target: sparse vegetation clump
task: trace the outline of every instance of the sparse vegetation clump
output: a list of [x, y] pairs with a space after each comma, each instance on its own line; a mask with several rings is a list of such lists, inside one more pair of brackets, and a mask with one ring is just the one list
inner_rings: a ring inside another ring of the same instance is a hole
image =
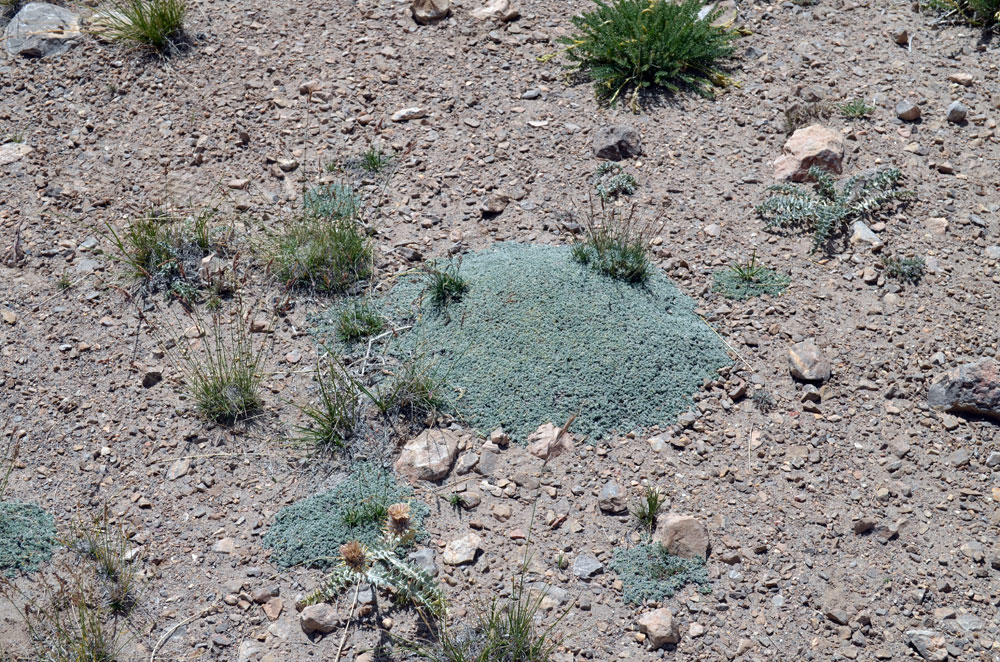
[[727, 79], [719, 62], [731, 56], [736, 32], [713, 25], [721, 16], [721, 10], [713, 10], [699, 17], [704, 4], [699, 0], [613, 0], [609, 2], [594, 0], [596, 9], [570, 18], [578, 33], [560, 39], [573, 66], [594, 81], [596, 96], [611, 104], [626, 97], [632, 110], [638, 110], [640, 92], [654, 86], [673, 92], [688, 89], [704, 96], [712, 96], [712, 86], [726, 85]]
[[826, 119], [830, 116], [831, 109], [827, 103], [820, 101], [815, 102], [804, 102], [794, 103], [785, 110], [785, 128], [786, 134], [792, 134], [798, 129]]
[[296, 440], [324, 451], [331, 451], [343, 448], [355, 435], [364, 415], [364, 397], [367, 392], [363, 385], [338, 361], [328, 355], [326, 362], [318, 365], [316, 378], [319, 391], [318, 403], [301, 406], [300, 410], [309, 422], [295, 427]]
[[377, 145], [373, 145], [362, 154], [358, 161], [358, 165], [365, 171], [372, 174], [376, 174], [380, 173], [388, 167], [392, 160], [392, 155], [386, 153]]
[[152, 49], [164, 53], [184, 40], [184, 23], [188, 8], [186, 0], [111, 0], [110, 6], [102, 15], [102, 21], [113, 39]]
[[729, 299], [744, 300], [765, 294], [775, 296], [783, 293], [791, 281], [787, 275], [766, 267], [757, 260], [755, 249], [750, 258], [744, 262], [736, 262], [726, 269], [717, 272], [713, 275], [714, 280], [713, 289]]
[[440, 409], [444, 406], [447, 383], [435, 366], [422, 354], [415, 354], [405, 358], [389, 371], [390, 375], [375, 386], [372, 398], [378, 410], [382, 415], [398, 414], [414, 420], [424, 417]]
[[900, 258], [889, 255], [882, 259], [885, 274], [891, 278], [911, 284], [916, 284], [923, 278], [925, 267], [925, 262], [922, 257]]
[[373, 250], [371, 242], [358, 219], [359, 202], [356, 195], [346, 185], [334, 184], [308, 191], [304, 197], [304, 213], [286, 225], [268, 246], [267, 252], [277, 278], [288, 287], [307, 287], [323, 293], [337, 294], [346, 291], [356, 283], [370, 278], [373, 272]]
[[10, 577], [19, 572], [32, 572], [51, 557], [56, 541], [56, 532], [53, 516], [35, 505], [10, 501], [0, 501], [0, 572]]
[[1000, 0], [924, 0], [923, 5], [942, 14], [944, 18], [956, 21], [962, 21], [974, 26], [985, 27], [994, 27], [1000, 24]]
[[200, 414], [207, 420], [227, 424], [242, 420], [258, 412], [262, 405], [261, 384], [263, 377], [261, 370], [265, 356], [266, 340], [255, 344], [245, 322], [238, 318], [227, 323], [218, 312], [212, 316], [210, 334], [200, 343], [200, 348], [193, 348], [183, 354], [186, 382], [189, 391]]
[[137, 604], [141, 581], [138, 567], [130, 557], [131, 547], [127, 531], [121, 522], [114, 522], [106, 507], [99, 516], [88, 522], [78, 522], [73, 531], [73, 540], [69, 543], [72, 548], [83, 556], [92, 560], [95, 567], [97, 582], [95, 587], [102, 599], [102, 603], [113, 615], [125, 615]]
[[345, 343], [354, 342], [374, 336], [382, 332], [386, 325], [386, 321], [376, 308], [366, 301], [355, 301], [344, 308], [338, 318], [336, 331], [338, 339]]
[[643, 499], [633, 506], [631, 512], [644, 530], [651, 532], [655, 529], [657, 518], [666, 500], [664, 496], [657, 488], [648, 486], [645, 489]]
[[369, 549], [377, 548], [384, 540], [383, 524], [393, 504], [404, 502], [409, 503], [409, 521], [415, 535], [393, 548], [399, 554], [415, 537], [419, 539], [423, 519], [429, 511], [426, 506], [411, 499], [412, 489], [397, 482], [391, 472], [373, 464], [358, 463], [350, 474], [331, 490], [300, 501], [281, 510], [275, 517], [274, 523], [263, 539], [265, 545], [274, 549], [273, 562], [285, 568], [301, 564], [317, 567], [329, 567], [339, 563], [339, 549], [353, 540]]
[[622, 195], [632, 195], [639, 184], [633, 175], [624, 172], [620, 164], [607, 162], [598, 166], [593, 182], [597, 193], [600, 199], [606, 202], [614, 199]]
[[426, 269], [427, 292], [431, 302], [437, 307], [441, 308], [460, 300], [469, 288], [468, 282], [460, 273], [461, 261], [448, 264], [442, 267], [431, 266]]
[[812, 252], [816, 251], [828, 245], [835, 236], [845, 231], [854, 221], [867, 219], [878, 213], [889, 203], [909, 199], [910, 193], [898, 187], [903, 175], [897, 168], [887, 168], [849, 178], [838, 190], [831, 175], [821, 168], [814, 167], [808, 172], [815, 181], [814, 191], [795, 185], [782, 184], [768, 188], [775, 194], [755, 209], [768, 228], [784, 230], [803, 230], [813, 234]]
[[670, 597], [678, 590], [690, 582], [701, 586], [702, 592], [710, 592], [710, 587], [705, 560], [699, 557], [683, 558], [669, 554], [663, 546], [656, 542], [639, 545], [629, 549], [621, 548], [614, 551], [609, 567], [618, 574], [624, 585], [624, 601], [634, 604], [641, 604], [647, 601], [660, 601]]
[[861, 119], [868, 118], [874, 112], [875, 108], [866, 104], [863, 99], [855, 98], [839, 106], [840, 113], [844, 118], [851, 119]]
[[571, 253], [574, 260], [612, 278], [633, 284], [643, 284], [649, 277], [653, 269], [649, 256], [650, 227], [641, 225], [636, 218], [634, 207], [627, 214], [613, 207], [606, 207], [602, 201], [599, 219], [592, 211], [586, 227], [583, 240], [573, 245]]

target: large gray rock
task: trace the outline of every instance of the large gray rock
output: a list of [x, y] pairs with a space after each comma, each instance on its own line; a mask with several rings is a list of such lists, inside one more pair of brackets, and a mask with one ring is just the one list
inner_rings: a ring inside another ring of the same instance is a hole
[[976, 362], [957, 366], [933, 379], [928, 391], [928, 405], [935, 409], [949, 411], [962, 411], [1000, 417], [1000, 363], [989, 357]]
[[812, 339], [791, 345], [788, 350], [788, 361], [789, 371], [792, 377], [804, 381], [823, 382], [831, 377], [831, 366], [829, 361]]
[[333, 606], [327, 603], [320, 603], [307, 606], [303, 609], [299, 615], [299, 619], [300, 625], [304, 633], [309, 634], [317, 633], [322, 634], [329, 634], [338, 628], [342, 622], [338, 610]]
[[615, 125], [601, 128], [596, 132], [593, 144], [594, 153], [597, 158], [618, 161], [642, 154], [639, 133], [632, 127], [621, 125]]
[[906, 632], [906, 641], [912, 647], [926, 660], [930, 662], [944, 662], [948, 657], [948, 653], [946, 643], [944, 636], [935, 631], [929, 630], [911, 630]]
[[4, 41], [6, 50], [11, 56], [44, 57], [61, 54], [67, 51], [82, 35], [79, 18], [66, 8], [42, 2], [33, 2], [24, 6], [13, 18], [4, 30]]

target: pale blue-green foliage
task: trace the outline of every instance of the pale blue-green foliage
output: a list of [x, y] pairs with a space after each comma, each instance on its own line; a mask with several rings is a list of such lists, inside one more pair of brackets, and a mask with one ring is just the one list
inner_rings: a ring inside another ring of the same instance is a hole
[[0, 572], [10, 576], [19, 571], [29, 572], [37, 569], [39, 565], [50, 558], [56, 541], [56, 532], [53, 516], [35, 505], [15, 502], [0, 502]]
[[383, 530], [388, 506], [400, 502], [409, 502], [412, 526], [419, 532], [422, 522], [429, 510], [425, 504], [411, 500], [412, 490], [396, 481], [392, 472], [372, 464], [361, 463], [357, 465], [352, 473], [331, 490], [299, 501], [281, 510], [263, 539], [263, 544], [274, 549], [272, 560], [281, 567], [305, 564], [315, 567], [328, 567], [337, 563], [340, 546], [354, 539], [367, 546], [377, 546], [384, 536]]
[[647, 601], [660, 601], [670, 597], [678, 590], [690, 582], [700, 586], [702, 592], [710, 592], [710, 586], [704, 559], [700, 557], [682, 558], [669, 554], [663, 546], [654, 542], [630, 548], [620, 548], [615, 550], [609, 567], [618, 574], [623, 584], [623, 596], [626, 602], [641, 604]]
[[571, 260], [569, 248], [502, 243], [487, 251], [463, 256], [460, 273], [469, 286], [462, 298], [443, 308], [431, 304], [423, 278], [401, 279], [384, 302], [384, 312], [400, 326], [413, 323], [413, 328], [388, 345], [389, 352], [400, 357], [421, 353], [450, 388], [443, 392], [444, 406], [484, 433], [501, 426], [519, 441], [545, 421], [562, 425], [575, 413], [574, 432], [596, 437], [669, 423], [691, 405], [690, 396], [729, 359], [718, 336], [694, 313], [694, 302], [679, 292], [655, 267], [644, 284], [630, 284], [608, 277]]

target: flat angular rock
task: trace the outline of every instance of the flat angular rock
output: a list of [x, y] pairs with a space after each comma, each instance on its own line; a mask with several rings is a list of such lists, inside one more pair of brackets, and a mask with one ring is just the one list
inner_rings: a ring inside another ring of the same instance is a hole
[[805, 381], [816, 381], [821, 382], [831, 378], [831, 365], [813, 340], [807, 340], [790, 346], [788, 350], [788, 364], [790, 373], [794, 378]]
[[592, 577], [603, 572], [603, 564], [594, 557], [586, 554], [581, 554], [576, 557], [573, 562], [572, 571], [575, 576], [584, 579]]
[[420, 24], [428, 24], [436, 22], [446, 18], [451, 15], [451, 0], [413, 0], [411, 7], [411, 13], [415, 21]]
[[625, 494], [617, 483], [613, 481], [609, 481], [602, 489], [599, 495], [598, 505], [601, 511], [613, 514], [622, 513], [627, 510], [627, 504]]
[[1000, 417], [1000, 363], [990, 357], [979, 361], [955, 367], [933, 379], [928, 391], [928, 405], [935, 409], [947, 411], [960, 411]]
[[518, 9], [511, 0], [491, 0], [486, 6], [470, 11], [470, 15], [479, 20], [496, 19], [503, 22], [508, 22], [519, 18], [520, 14]]
[[863, 221], [859, 220], [853, 223], [852, 228], [852, 234], [850, 238], [850, 243], [854, 244], [861, 243], [867, 243], [874, 249], [883, 247], [883, 242]]
[[631, 127], [622, 125], [614, 125], [599, 129], [595, 135], [593, 146], [593, 150], [596, 157], [613, 161], [618, 161], [642, 154], [640, 138], [638, 131]]
[[33, 2], [22, 7], [6, 27], [3, 33], [6, 51], [12, 56], [37, 57], [46, 57], [65, 53], [82, 35], [79, 18], [66, 8], [42, 2]]
[[905, 121], [915, 121], [920, 119], [922, 113], [920, 107], [913, 103], [907, 100], [898, 102], [895, 109], [898, 118]]
[[804, 182], [810, 178], [808, 172], [811, 167], [818, 167], [835, 174], [841, 173], [844, 153], [844, 144], [840, 133], [829, 128], [817, 124], [796, 130], [789, 138], [783, 148], [783, 154], [774, 163], [774, 178], [780, 181]]
[[653, 536], [653, 541], [659, 543], [671, 554], [679, 557], [688, 558], [698, 557], [707, 558], [710, 546], [706, 527], [696, 517], [674, 513], [666, 513], [660, 515], [657, 520], [656, 530]]
[[418, 481], [436, 481], [445, 477], [451, 469], [457, 455], [461, 435], [453, 430], [428, 429], [405, 444], [399, 457], [394, 465], [395, 471], [414, 483]]
[[0, 145], [0, 167], [8, 165], [17, 161], [33, 151], [32, 147], [25, 143], [18, 143], [11, 142]]
[[642, 615], [638, 621], [640, 632], [646, 635], [648, 647], [652, 650], [656, 650], [668, 644], [677, 644], [680, 640], [680, 632], [678, 624], [674, 619], [671, 610], [667, 608], [660, 608]]
[[906, 632], [906, 642], [917, 651], [921, 657], [930, 662], [944, 662], [948, 657], [948, 653], [946, 643], [944, 636], [935, 631], [929, 630], [911, 630]]
[[471, 563], [475, 560], [476, 555], [480, 551], [482, 542], [481, 537], [474, 533], [471, 533], [461, 538], [454, 540], [447, 544], [442, 555], [442, 561], [447, 565], [459, 565]]

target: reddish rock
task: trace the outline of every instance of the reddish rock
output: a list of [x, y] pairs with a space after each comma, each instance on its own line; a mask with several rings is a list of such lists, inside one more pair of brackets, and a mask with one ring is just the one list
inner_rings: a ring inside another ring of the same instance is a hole
[[677, 644], [680, 640], [680, 630], [669, 608], [660, 608], [644, 614], [638, 620], [640, 631], [646, 635], [648, 647], [652, 650], [656, 650], [668, 644]]
[[831, 129], [818, 125], [812, 125], [795, 131], [783, 146], [783, 154], [774, 163], [776, 180], [801, 182], [809, 180], [809, 169], [815, 166], [836, 174], [841, 173], [844, 148], [843, 139], [839, 133]]

